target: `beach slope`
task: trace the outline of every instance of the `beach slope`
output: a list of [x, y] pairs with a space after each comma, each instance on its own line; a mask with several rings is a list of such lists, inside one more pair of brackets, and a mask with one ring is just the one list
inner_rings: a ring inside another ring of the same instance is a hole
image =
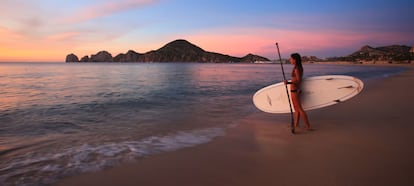
[[168, 185], [229, 186], [274, 185], [404, 185], [414, 185], [414, 120], [412, 116], [414, 108], [414, 87], [410, 86], [414, 83], [414, 70], [410, 66], [408, 70], [396, 76], [365, 82], [365, 88], [361, 94], [350, 100], [334, 106], [308, 112], [312, 125], [317, 130], [309, 131], [299, 130], [297, 135], [292, 135], [288, 127], [290, 122], [289, 115], [266, 114], [258, 111], [242, 120], [238, 126], [228, 130], [226, 136], [220, 137], [207, 144], [144, 158], [134, 163], [119, 166], [98, 172], [85, 174], [65, 179], [55, 184], [64, 186], [75, 185], [124, 185]]

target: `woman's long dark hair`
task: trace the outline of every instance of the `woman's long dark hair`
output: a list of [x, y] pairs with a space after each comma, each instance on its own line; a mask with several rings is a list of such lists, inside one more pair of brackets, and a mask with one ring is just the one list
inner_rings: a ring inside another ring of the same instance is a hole
[[302, 77], [303, 73], [302, 59], [299, 53], [294, 53], [292, 54], [291, 55], [291, 56], [296, 62], [295, 68], [298, 68], [299, 71]]

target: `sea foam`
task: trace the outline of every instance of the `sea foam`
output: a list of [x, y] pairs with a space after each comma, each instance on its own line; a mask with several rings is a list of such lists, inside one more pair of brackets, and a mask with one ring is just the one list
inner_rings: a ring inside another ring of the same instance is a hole
[[153, 136], [135, 141], [112, 142], [96, 145], [86, 143], [80, 146], [72, 147], [65, 149], [59, 153], [33, 154], [26, 154], [2, 165], [0, 180], [1, 185], [35, 185], [50, 184], [60, 178], [85, 172], [92, 172], [123, 163], [131, 162], [145, 156], [157, 154], [164, 152], [173, 151], [183, 148], [191, 147], [208, 142], [216, 137], [225, 135], [225, 128], [214, 127], [194, 130], [190, 131], [182, 131], [162, 136]]

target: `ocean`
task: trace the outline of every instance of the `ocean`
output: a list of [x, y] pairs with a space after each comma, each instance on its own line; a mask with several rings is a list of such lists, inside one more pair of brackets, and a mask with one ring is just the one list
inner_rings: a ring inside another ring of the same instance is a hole
[[[217, 137], [226, 135], [226, 129], [236, 126], [238, 122], [250, 114], [261, 112], [254, 107], [251, 99], [254, 93], [261, 88], [283, 80], [280, 64], [214, 64], [192, 63], [0, 63], [0, 185], [47, 185], [66, 177], [99, 170], [125, 163], [132, 162], [144, 157], [207, 143]], [[312, 65], [304, 65], [305, 77], [310, 76], [335, 74], [356, 76], [364, 81], [379, 78], [386, 78], [404, 70], [402, 67], [393, 67], [346, 65]], [[292, 65], [285, 65], [286, 76], [290, 77]]]

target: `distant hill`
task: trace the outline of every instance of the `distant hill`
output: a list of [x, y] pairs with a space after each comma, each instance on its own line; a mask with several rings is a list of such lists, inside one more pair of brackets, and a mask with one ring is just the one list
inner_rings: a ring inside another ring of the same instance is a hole
[[412, 60], [412, 55], [410, 52], [411, 47], [403, 45], [393, 45], [389, 46], [377, 47], [375, 48], [367, 45], [362, 47], [358, 50], [351, 54], [347, 56], [341, 57], [337, 57], [326, 59], [329, 61], [390, 61], [388, 62], [397, 61], [408, 61]]
[[66, 62], [195, 62], [218, 63], [225, 63], [232, 62], [239, 63], [241, 62], [246, 63], [250, 63], [256, 61], [270, 61], [267, 58], [252, 54], [249, 54], [243, 57], [236, 57], [213, 52], [208, 52], [197, 46], [185, 40], [179, 39], [169, 43], [157, 50], [153, 50], [146, 53], [138, 53], [130, 49], [126, 54], [119, 54], [114, 57], [107, 51], [101, 51], [94, 55], [89, 56], [85, 56], [80, 59], [74, 54], [69, 54], [66, 58]]
[[400, 61], [404, 60], [408, 60], [410, 57], [410, 52], [411, 47], [402, 45], [396, 45], [380, 47], [374, 48], [370, 46], [366, 45], [367, 46], [364, 46], [359, 50], [348, 56], [352, 59], [359, 60], [383, 60], [381, 61], [389, 60]]

